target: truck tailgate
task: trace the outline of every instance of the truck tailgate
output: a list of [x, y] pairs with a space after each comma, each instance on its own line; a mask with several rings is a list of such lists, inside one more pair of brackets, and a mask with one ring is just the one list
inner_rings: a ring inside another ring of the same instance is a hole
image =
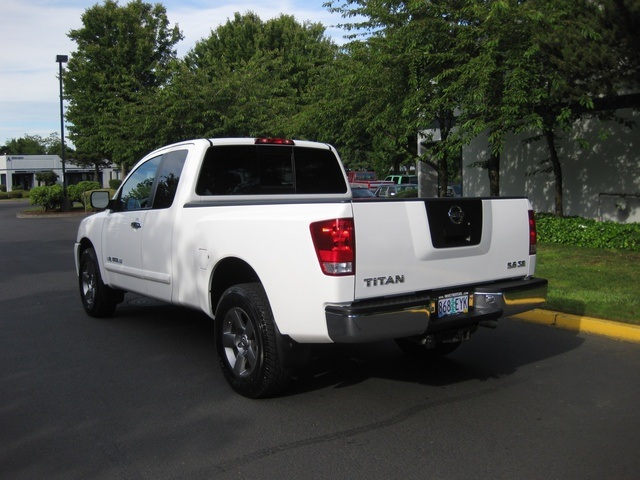
[[356, 265], [355, 296], [357, 300], [378, 297], [401, 295], [437, 289], [455, 288], [512, 278], [523, 278], [534, 274], [536, 256], [529, 253], [529, 201], [524, 198], [487, 199], [471, 198], [433, 198], [359, 202], [353, 203], [356, 238]]

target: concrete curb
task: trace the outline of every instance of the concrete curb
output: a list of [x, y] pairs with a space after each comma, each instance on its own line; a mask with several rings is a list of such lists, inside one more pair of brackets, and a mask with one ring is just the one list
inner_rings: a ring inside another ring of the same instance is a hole
[[605, 320], [556, 312], [542, 309], [535, 309], [512, 317], [520, 320], [535, 323], [552, 326], [581, 333], [593, 334], [624, 341], [640, 343], [640, 326]]

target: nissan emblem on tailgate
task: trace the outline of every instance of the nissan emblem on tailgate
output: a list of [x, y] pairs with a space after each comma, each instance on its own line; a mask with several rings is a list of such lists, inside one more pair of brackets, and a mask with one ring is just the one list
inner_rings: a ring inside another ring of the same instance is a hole
[[457, 225], [459, 225], [463, 222], [465, 214], [461, 207], [457, 205], [452, 205], [454, 206], [451, 206], [448, 212], [448, 216], [451, 222]]

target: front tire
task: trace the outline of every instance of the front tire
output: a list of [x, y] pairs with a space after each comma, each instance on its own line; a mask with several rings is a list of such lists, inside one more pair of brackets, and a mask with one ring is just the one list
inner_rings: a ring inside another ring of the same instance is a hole
[[111, 316], [114, 312], [118, 303], [122, 300], [122, 293], [112, 289], [103, 283], [96, 254], [93, 248], [88, 248], [81, 253], [79, 264], [79, 289], [83, 307], [87, 314], [94, 317], [106, 317]]
[[218, 305], [215, 318], [215, 333], [217, 353], [225, 379], [236, 392], [248, 398], [261, 398], [275, 395], [284, 389], [288, 384], [292, 374], [284, 359], [283, 340], [277, 328], [263, 287], [258, 283], [234, 285], [225, 291]]

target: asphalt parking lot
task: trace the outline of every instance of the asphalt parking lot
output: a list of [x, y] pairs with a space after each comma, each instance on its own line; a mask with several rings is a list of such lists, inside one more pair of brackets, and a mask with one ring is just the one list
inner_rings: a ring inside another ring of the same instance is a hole
[[483, 329], [447, 359], [425, 364], [414, 363], [391, 342], [351, 346], [326, 346], [316, 349], [312, 361], [283, 396], [256, 402], [239, 396], [229, 389], [216, 363], [211, 322], [201, 314], [129, 294], [112, 319], [98, 320], [85, 316], [78, 297], [72, 249], [79, 218], [17, 219], [20, 203], [0, 201], [0, 479], [195, 479], [370, 478], [461, 479], [636, 479], [640, 471], [639, 344], [512, 319], [502, 320], [496, 330]]

